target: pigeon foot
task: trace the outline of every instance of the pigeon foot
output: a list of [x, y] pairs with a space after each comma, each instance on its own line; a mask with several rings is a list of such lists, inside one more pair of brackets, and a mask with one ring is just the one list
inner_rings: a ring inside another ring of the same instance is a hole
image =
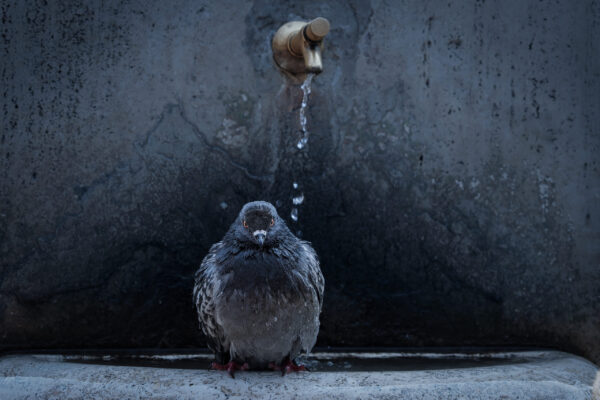
[[211, 369], [225, 371], [227, 371], [231, 377], [231, 378], [235, 378], [234, 373], [239, 370], [240, 371], [245, 371], [249, 369], [249, 367], [248, 363], [245, 363], [241, 365], [233, 361], [228, 362], [230, 363], [224, 364], [220, 364], [216, 362], [212, 362], [211, 367]]
[[294, 361], [288, 359], [279, 365], [273, 362], [269, 364], [269, 368], [275, 371], [281, 371], [282, 377], [291, 372], [310, 371], [303, 365], [299, 365]]

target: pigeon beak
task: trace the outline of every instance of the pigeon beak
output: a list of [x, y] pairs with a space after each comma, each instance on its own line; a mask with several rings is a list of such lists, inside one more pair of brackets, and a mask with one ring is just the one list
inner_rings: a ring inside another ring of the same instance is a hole
[[253, 235], [261, 247], [263, 246], [266, 236], [266, 231], [264, 230], [258, 230], [254, 232], [253, 231]]

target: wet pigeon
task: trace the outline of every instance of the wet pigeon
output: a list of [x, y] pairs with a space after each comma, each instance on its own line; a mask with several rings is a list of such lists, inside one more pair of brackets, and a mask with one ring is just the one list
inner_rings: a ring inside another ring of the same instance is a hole
[[322, 306], [324, 281], [316, 254], [310, 244], [293, 235], [270, 202], [256, 201], [245, 205], [223, 239], [212, 246], [196, 274], [193, 296], [198, 313], [200, 325], [216, 358], [212, 368], [226, 370], [232, 375], [235, 370], [271, 368], [285, 372], [306, 370], [293, 360], [301, 353], [308, 353], [314, 346], [319, 328], [319, 316]]

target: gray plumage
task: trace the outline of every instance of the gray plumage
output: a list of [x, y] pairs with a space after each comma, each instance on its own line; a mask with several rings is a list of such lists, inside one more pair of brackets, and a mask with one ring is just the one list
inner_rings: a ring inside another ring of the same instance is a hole
[[294, 236], [270, 203], [257, 201], [246, 204], [222, 240], [212, 246], [195, 275], [194, 300], [198, 313], [200, 325], [208, 340], [209, 347], [215, 352], [216, 360], [220, 365], [230, 361], [249, 364], [250, 368], [265, 368], [272, 363], [279, 365], [287, 359], [293, 360], [301, 353], [308, 353], [314, 346], [319, 328], [319, 316], [323, 302], [324, 281], [316, 254], [310, 244]]

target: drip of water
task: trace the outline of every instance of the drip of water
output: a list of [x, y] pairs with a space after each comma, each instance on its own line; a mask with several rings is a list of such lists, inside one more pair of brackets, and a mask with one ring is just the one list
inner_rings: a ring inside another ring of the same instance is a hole
[[299, 221], [298, 220], [298, 210], [295, 206], [293, 209], [292, 207], [291, 215], [290, 215], [292, 220], [295, 222]]
[[293, 182], [293, 187], [294, 189], [298, 189], [299, 186], [297, 182]]
[[300, 195], [293, 197], [292, 201], [294, 205], [301, 205], [303, 202], [304, 200], [304, 196], [302, 192]]
[[301, 129], [301, 137], [297, 144], [297, 149], [303, 149], [308, 141], [308, 131], [306, 126], [307, 122], [306, 112], [308, 101], [309, 96], [311, 92], [311, 85], [314, 74], [310, 73], [312, 74], [308, 74], [305, 80], [301, 86], [303, 93], [303, 97], [299, 114], [300, 125]]

